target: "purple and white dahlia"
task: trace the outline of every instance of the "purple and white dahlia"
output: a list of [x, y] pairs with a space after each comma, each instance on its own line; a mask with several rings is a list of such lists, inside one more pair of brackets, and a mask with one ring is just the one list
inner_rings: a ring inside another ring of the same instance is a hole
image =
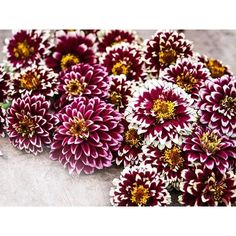
[[146, 41], [144, 56], [145, 56], [145, 65], [147, 70], [150, 74], [154, 76], [158, 76], [160, 72], [171, 65], [176, 63], [177, 58], [191, 57], [193, 55], [192, 48], [193, 47], [191, 42], [185, 39], [185, 35], [183, 33], [179, 33], [175, 31], [157, 31], [154, 36], [150, 39]]
[[171, 198], [170, 193], [166, 190], [167, 185], [163, 178], [157, 172], [156, 168], [154, 168], [150, 165], [141, 165], [137, 166], [131, 166], [133, 167], [128, 166], [122, 171], [119, 179], [113, 179], [113, 186], [110, 191], [110, 201], [113, 206], [163, 206], [167, 205], [171, 203]]
[[123, 126], [121, 123], [121, 114], [114, 110], [112, 105], [106, 103], [97, 97], [92, 98], [78, 97], [75, 101], [61, 110], [58, 115], [60, 123], [55, 133], [53, 142], [51, 146], [50, 158], [53, 160], [58, 160], [64, 167], [68, 169], [70, 173], [75, 172], [79, 173], [82, 171], [87, 174], [93, 173], [95, 169], [101, 169], [111, 166], [113, 157], [112, 151], [117, 151], [123, 139], [122, 134], [124, 130]]
[[152, 79], [147, 81], [139, 87], [137, 87], [137, 91], [133, 95], [125, 112], [125, 116], [128, 122], [130, 122], [131, 126], [137, 129], [138, 134], [143, 134], [146, 146], [151, 144], [163, 151], [164, 147], [171, 148], [174, 144], [181, 145], [183, 137], [190, 134], [192, 130], [192, 126], [197, 117], [196, 112], [193, 107], [192, 109], [193, 99], [185, 91], [174, 84], [161, 80]]
[[64, 71], [59, 74], [59, 83], [60, 81], [59, 90], [59, 94], [57, 103], [56, 108], [62, 108], [69, 103], [73, 101], [78, 97], [83, 96], [89, 98], [95, 97], [99, 97], [103, 99], [107, 98], [108, 94], [110, 79], [106, 70], [106, 68], [98, 64], [88, 65], [90, 64], [79, 63], [81, 64], [75, 65]]
[[213, 171], [203, 167], [202, 165], [197, 165], [195, 167], [183, 170], [182, 173], [183, 181], [180, 185], [180, 189], [182, 193], [179, 197], [179, 201], [182, 205], [189, 206], [228, 206], [236, 203], [236, 177], [232, 171], [228, 171], [223, 174], [218, 171]]
[[232, 138], [236, 138], [236, 80], [233, 76], [226, 75], [225, 76], [211, 80], [206, 81], [205, 87], [201, 89], [199, 93], [200, 97], [200, 101], [197, 105], [199, 109], [200, 123], [207, 126], [212, 129], [220, 132], [220, 134], [225, 135]]
[[7, 125], [7, 132], [11, 143], [20, 150], [24, 150], [28, 153], [32, 153], [36, 155], [39, 153], [43, 152], [43, 145], [50, 146], [52, 139], [51, 137], [55, 127], [56, 120], [54, 116], [49, 113], [49, 102], [44, 99], [46, 98], [42, 95], [33, 96], [25, 95], [20, 98], [14, 99], [11, 106], [8, 110], [6, 119]]

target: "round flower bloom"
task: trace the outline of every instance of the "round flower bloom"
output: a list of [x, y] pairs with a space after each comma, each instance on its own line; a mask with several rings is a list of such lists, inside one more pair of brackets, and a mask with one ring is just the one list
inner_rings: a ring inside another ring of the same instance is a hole
[[196, 165], [198, 166], [192, 168], [186, 169], [182, 171], [183, 182], [180, 185], [180, 189], [182, 193], [179, 197], [179, 202], [186, 206], [227, 206], [235, 203], [236, 199], [236, 177], [231, 170], [223, 174], [218, 171], [214, 171], [204, 168], [200, 165]]
[[32, 64], [33, 63], [37, 62], [42, 58], [49, 53], [50, 42], [49, 41], [49, 34], [47, 31], [29, 30], [20, 30], [13, 34], [12, 38], [6, 41], [6, 45], [7, 44], [5, 49], [7, 53], [7, 58], [8, 60], [12, 65], [15, 69], [24, 68]]
[[122, 74], [126, 76], [127, 80], [136, 81], [142, 81], [142, 80], [145, 76], [143, 65], [141, 49], [136, 45], [131, 45], [127, 43], [121, 43], [119, 44], [107, 49], [106, 54], [105, 52], [101, 58], [101, 64], [102, 64], [106, 67], [107, 67], [108, 72], [113, 75], [120, 75]]
[[212, 80], [206, 81], [205, 87], [200, 90], [199, 94], [201, 99], [197, 105], [199, 109], [200, 122], [204, 125], [206, 125], [210, 128], [218, 131], [222, 134], [232, 138], [236, 138], [236, 79], [228, 75]]
[[28, 153], [33, 153], [35, 156], [39, 153], [43, 152], [43, 145], [49, 146], [52, 142], [50, 133], [54, 131], [56, 120], [54, 116], [48, 112], [49, 110], [49, 102], [44, 99], [46, 98], [42, 95], [33, 96], [25, 95], [20, 98], [14, 99], [11, 106], [8, 110], [7, 115], [7, 131], [10, 141], [13, 145], [21, 150], [24, 150]]
[[122, 171], [119, 179], [114, 179], [113, 182], [114, 187], [111, 188], [110, 193], [110, 201], [113, 206], [163, 206], [167, 205], [171, 203], [171, 197], [169, 193], [166, 188], [166, 183], [163, 179], [157, 172], [156, 168], [151, 167], [151, 165], [140, 165], [138, 166], [131, 166], [133, 167], [128, 166]]
[[189, 94], [191, 94], [191, 97], [196, 100], [198, 99], [199, 88], [203, 87], [210, 74], [209, 72], [204, 66], [201, 62], [194, 61], [191, 59], [184, 58], [182, 59], [177, 59], [176, 63], [175, 65], [171, 65], [163, 71], [163, 73], [161, 77], [162, 79], [176, 84], [183, 89]]
[[47, 67], [42, 65], [32, 64], [32, 65], [13, 74], [12, 76], [12, 80], [11, 97], [16, 98], [26, 94], [29, 95], [43, 95], [48, 99], [54, 96], [57, 92], [58, 82], [58, 78], [57, 80], [58, 75], [51, 69]]
[[146, 41], [145, 51], [144, 53], [145, 59], [145, 63], [146, 67], [150, 74], [154, 76], [158, 76], [160, 71], [161, 71], [170, 65], [176, 63], [177, 58], [189, 57], [193, 55], [192, 50], [192, 43], [185, 39], [185, 35], [182, 33], [178, 33], [175, 31], [157, 31], [151, 39]]
[[70, 173], [75, 172], [79, 173], [82, 171], [87, 174], [93, 173], [95, 169], [102, 169], [105, 167], [110, 167], [112, 164], [112, 157], [113, 159], [112, 151], [117, 151], [123, 138], [122, 134], [124, 130], [122, 125], [120, 122], [122, 117], [118, 112], [114, 110], [111, 104], [107, 104], [98, 97], [91, 98], [89, 99], [85, 97], [79, 97], [69, 105], [65, 107], [59, 112], [58, 116], [60, 123], [51, 146], [50, 158], [53, 160], [58, 160], [64, 167], [68, 169]]
[[123, 137], [123, 141], [118, 151], [118, 155], [116, 158], [116, 164], [119, 165], [122, 163], [124, 166], [125, 167], [129, 165], [134, 165], [138, 163], [140, 159], [143, 154], [142, 149], [143, 142], [143, 138], [142, 135], [138, 135], [136, 130], [133, 128], [129, 127], [129, 123], [127, 123], [124, 119], [122, 123], [123, 124], [125, 129], [124, 132]]
[[215, 78], [220, 78], [225, 75], [233, 75], [228, 66], [224, 65], [223, 64], [221, 61], [213, 58], [208, 58], [207, 56], [203, 55], [197, 55], [198, 60], [203, 63], [206, 69], [210, 72], [210, 76], [214, 79]]
[[126, 120], [130, 123], [132, 127], [136, 128], [139, 134], [144, 134], [145, 144], [148, 145], [152, 144], [154, 147], [158, 147], [161, 151], [166, 147], [171, 148], [173, 144], [181, 145], [183, 137], [191, 133], [192, 125], [196, 120], [196, 111], [192, 108], [193, 100], [185, 91], [174, 84], [161, 80], [151, 79], [153, 80], [148, 80], [138, 88], [131, 99], [125, 112]]
[[98, 52], [102, 53], [106, 52], [107, 47], [111, 47], [114, 45], [119, 44], [123, 42], [130, 43], [128, 44], [136, 43], [140, 43], [141, 41], [137, 34], [133, 31], [123, 30], [117, 30], [117, 29], [115, 30], [101, 31], [97, 32], [99, 41], [97, 46], [98, 48]]
[[60, 83], [59, 88], [59, 93], [58, 100], [55, 105], [57, 109], [62, 108], [69, 103], [76, 99], [77, 97], [82, 96], [86, 97], [91, 98], [96, 96], [102, 99], [106, 98], [108, 94], [110, 79], [106, 70], [106, 68], [98, 64], [88, 65], [90, 64], [79, 63], [81, 64], [71, 66], [68, 70], [62, 71], [59, 75], [59, 79]]
[[109, 89], [108, 94], [108, 101], [113, 104], [118, 111], [122, 113], [123, 113], [126, 108], [128, 104], [128, 102], [131, 97], [132, 91], [133, 93], [133, 87], [136, 85], [132, 82], [134, 81], [129, 81], [127, 80], [125, 75], [118, 75], [116, 76], [111, 76], [111, 80]]
[[209, 128], [204, 128], [196, 126], [194, 130], [191, 135], [186, 138], [183, 143], [182, 147], [184, 151], [185, 158], [186, 158], [191, 162], [199, 162], [203, 164], [207, 168], [211, 170], [215, 168], [219, 170], [220, 172], [225, 173], [229, 168], [231, 163], [236, 159], [236, 152], [234, 143], [226, 136], [221, 136], [218, 132], [214, 130], [210, 130]]
[[68, 69], [70, 66], [81, 63], [87, 63], [91, 64], [96, 63], [96, 59], [94, 50], [93, 49], [94, 42], [95, 38], [90, 35], [85, 36], [81, 31], [81, 34], [77, 34], [79, 33], [73, 35], [67, 34], [61, 36], [56, 39], [56, 43], [55, 47], [52, 48], [52, 51], [50, 56], [46, 58], [46, 63], [48, 67], [53, 68], [55, 72], [59, 72], [63, 70]]

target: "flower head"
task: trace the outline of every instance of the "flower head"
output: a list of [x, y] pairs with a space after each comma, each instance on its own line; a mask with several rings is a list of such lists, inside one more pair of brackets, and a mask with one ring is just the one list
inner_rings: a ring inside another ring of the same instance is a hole
[[107, 104], [98, 97], [90, 98], [82, 97], [78, 97], [75, 101], [61, 110], [58, 115], [60, 123], [54, 136], [50, 154], [51, 159], [60, 161], [64, 167], [68, 169], [70, 173], [75, 172], [79, 173], [82, 171], [87, 174], [93, 173], [95, 169], [101, 169], [111, 166], [113, 157], [112, 151], [117, 151], [123, 138], [122, 135], [123, 131], [123, 127], [121, 123], [121, 114], [114, 110], [111, 104]]
[[113, 206], [164, 206], [170, 204], [171, 200], [171, 197], [169, 193], [166, 188], [166, 183], [162, 178], [157, 172], [156, 168], [154, 168], [149, 165], [141, 165], [137, 166], [131, 166], [133, 167], [128, 166], [122, 171], [119, 179], [113, 179], [113, 186], [110, 191], [110, 201]]

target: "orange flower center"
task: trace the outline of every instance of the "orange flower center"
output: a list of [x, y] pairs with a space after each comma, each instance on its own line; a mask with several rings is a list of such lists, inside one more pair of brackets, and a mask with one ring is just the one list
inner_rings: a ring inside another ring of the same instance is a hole
[[212, 77], [214, 78], [218, 78], [224, 75], [226, 71], [226, 69], [218, 60], [210, 59], [207, 63], [206, 65], [210, 71]]
[[162, 158], [168, 165], [171, 169], [176, 168], [174, 167], [178, 167], [178, 168], [183, 166], [184, 159], [183, 158], [181, 155], [181, 151], [180, 148], [176, 147], [171, 148], [173, 149], [169, 149], [165, 150], [164, 155], [163, 154]]
[[232, 110], [236, 111], [236, 98], [232, 98], [232, 97], [227, 96], [221, 101], [221, 105], [228, 110]]
[[31, 72], [28, 72], [20, 77], [19, 82], [20, 80], [20, 88], [23, 88], [29, 90], [36, 90], [40, 84], [40, 76], [35, 73], [30, 71]]
[[200, 139], [201, 142], [203, 146], [203, 148], [211, 152], [211, 153], [215, 153], [218, 149], [219, 151], [219, 146], [221, 142], [221, 138], [220, 138], [215, 134], [207, 132], [205, 132]]
[[83, 83], [82, 85], [79, 80], [75, 79], [73, 79], [69, 81], [69, 82], [66, 86], [66, 88], [69, 94], [73, 96], [76, 96], [82, 93], [84, 89]]
[[32, 47], [28, 44], [26, 40], [22, 42], [18, 42], [16, 47], [13, 49], [14, 55], [17, 58], [25, 59], [29, 57], [31, 53], [35, 52], [34, 51], [34, 47]]
[[139, 145], [140, 140], [140, 136], [138, 135], [136, 130], [132, 128], [133, 129], [128, 129], [130, 130], [126, 131], [124, 135], [125, 141], [127, 143], [131, 146], [133, 146], [138, 147]]
[[20, 135], [21, 133], [21, 136], [26, 138], [31, 137], [32, 137], [35, 132], [35, 125], [32, 119], [25, 115], [22, 120], [19, 121], [18, 126], [16, 129], [16, 130]]
[[112, 91], [110, 94], [110, 99], [113, 104], [117, 106], [119, 106], [120, 103], [122, 99], [122, 95], [119, 93], [115, 91]]
[[177, 56], [177, 54], [175, 50], [171, 48], [171, 49], [164, 50], [159, 52], [159, 61], [162, 65], [167, 66], [176, 62]]
[[137, 185], [137, 183], [135, 183], [134, 182], [133, 187], [131, 191], [131, 202], [136, 204], [140, 206], [142, 205], [146, 205], [149, 198], [150, 198], [148, 188], [146, 188], [142, 185]]
[[80, 61], [78, 57], [70, 53], [69, 53], [65, 55], [64, 55], [61, 60], [61, 69], [64, 70], [68, 68], [73, 65], [78, 64]]
[[111, 71], [113, 75], [120, 75], [122, 74], [127, 75], [130, 71], [130, 64], [127, 63], [123, 61], [120, 61], [116, 63], [115, 62], [114, 66], [113, 66]]
[[70, 128], [70, 130], [69, 130], [72, 136], [81, 138], [82, 139], [87, 139], [88, 137], [88, 129], [86, 123], [84, 119], [79, 119], [76, 117], [73, 122]]
[[186, 74], [182, 73], [178, 76], [177, 76], [176, 80], [176, 84], [180, 87], [184, 89], [184, 90], [188, 92], [192, 90], [193, 89], [193, 85], [197, 83], [198, 82], [197, 80], [191, 73], [187, 72]]
[[161, 99], [154, 100], [154, 101], [152, 109], [156, 115], [156, 117], [158, 120], [163, 119], [163, 120], [172, 119], [174, 117], [175, 113], [175, 106], [174, 102], [170, 101], [166, 101]]

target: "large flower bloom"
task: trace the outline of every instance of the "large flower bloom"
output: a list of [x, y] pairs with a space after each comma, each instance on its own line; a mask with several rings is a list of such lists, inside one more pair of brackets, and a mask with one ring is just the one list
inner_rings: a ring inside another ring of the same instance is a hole
[[81, 34], [73, 34], [75, 35], [66, 34], [61, 36], [56, 39], [56, 44], [52, 49], [51, 55], [50, 56], [46, 58], [46, 63], [49, 67], [54, 69], [55, 72], [59, 72], [63, 70], [68, 69], [70, 66], [81, 63], [87, 63], [91, 64], [96, 63], [96, 59], [94, 50], [93, 49], [94, 42], [95, 38], [89, 35], [85, 36], [81, 31]]
[[176, 63], [177, 58], [189, 57], [193, 55], [192, 50], [192, 43], [185, 39], [184, 33], [178, 33], [175, 31], [157, 31], [151, 39], [146, 41], [145, 52], [146, 69], [154, 76], [159, 75], [159, 72], [167, 67], [172, 64]]
[[98, 52], [102, 53], [105, 52], [108, 47], [112, 47], [114, 45], [119, 44], [123, 42], [130, 43], [128, 44], [136, 43], [140, 43], [141, 41], [135, 31], [121, 30], [115, 29], [117, 30], [100, 31], [96, 34], [98, 34], [98, 39], [99, 41], [97, 46], [98, 48]]
[[20, 98], [14, 99], [11, 106], [8, 110], [7, 115], [7, 131], [10, 141], [13, 145], [21, 150], [24, 150], [28, 153], [32, 153], [36, 155], [43, 151], [43, 145], [49, 146], [51, 143], [51, 134], [54, 130], [54, 128], [56, 121], [55, 117], [49, 113], [49, 102], [44, 99], [46, 98], [42, 95], [33, 96], [25, 95]]
[[116, 158], [116, 164], [118, 165], [123, 164], [124, 166], [125, 167], [129, 165], [134, 165], [138, 163], [139, 163], [140, 159], [143, 154], [142, 147], [143, 143], [143, 139], [142, 135], [138, 135], [136, 129], [129, 127], [129, 123], [124, 120], [123, 120], [122, 124], [123, 124], [125, 129], [124, 132], [123, 136], [123, 140], [120, 147], [118, 151], [118, 154]]
[[225, 206], [234, 204], [236, 200], [236, 177], [231, 170], [223, 174], [218, 171], [214, 171], [204, 168], [200, 165], [196, 165], [198, 166], [192, 168], [186, 169], [182, 171], [183, 182], [180, 185], [180, 189], [182, 193], [179, 198], [179, 202], [184, 205], [189, 206]]
[[124, 129], [121, 123], [121, 114], [114, 110], [111, 104], [107, 104], [98, 97], [93, 98], [79, 97], [72, 103], [61, 110], [58, 116], [60, 123], [51, 146], [51, 150], [50, 155], [51, 159], [60, 161], [64, 167], [68, 169], [70, 173], [75, 172], [79, 174], [82, 170], [85, 174], [93, 173], [95, 169], [102, 169], [105, 167], [110, 167], [112, 164], [112, 157], [113, 159], [112, 151], [117, 151], [123, 138], [122, 135]]
[[190, 94], [193, 99], [197, 100], [199, 96], [198, 93], [199, 93], [199, 89], [204, 86], [205, 82], [209, 77], [210, 74], [208, 70], [205, 68], [203, 63], [195, 61], [191, 59], [184, 58], [182, 59], [177, 59], [176, 63], [175, 65], [171, 65], [163, 71], [163, 73], [161, 77], [162, 79], [176, 84], [183, 89], [189, 94]]
[[127, 43], [120, 43], [122, 44], [115, 45], [112, 47], [107, 49], [106, 54], [105, 52], [101, 58], [101, 64], [108, 68], [107, 69], [109, 73], [115, 75], [119, 75], [124, 74], [127, 78], [127, 80], [138, 81], [142, 81], [142, 80], [145, 76], [143, 65], [141, 49], [136, 45], [131, 45]]
[[58, 100], [56, 106], [57, 108], [61, 108], [76, 99], [77, 97], [82, 96], [89, 98], [95, 97], [96, 96], [102, 98], [100, 99], [105, 99], [108, 95], [108, 91], [110, 80], [106, 68], [98, 64], [92, 65], [82, 63], [73, 66], [66, 70], [61, 72], [59, 76], [60, 85], [59, 86], [59, 93]]
[[12, 38], [8, 40], [7, 41], [6, 49], [8, 62], [9, 61], [11, 63], [14, 69], [24, 68], [38, 61], [46, 56], [49, 52], [50, 43], [49, 40], [49, 34], [47, 31], [29, 30], [20, 30], [13, 34]]
[[13, 74], [12, 77], [12, 82], [11, 95], [13, 98], [17, 98], [23, 95], [43, 95], [48, 99], [52, 97], [57, 93], [58, 85], [58, 78], [57, 80], [58, 75], [51, 69], [50, 69], [46, 66], [42, 65], [32, 64], [32, 65]]
[[174, 84], [161, 80], [152, 79], [147, 81], [137, 89], [130, 101], [126, 110], [125, 115], [128, 122], [130, 122], [132, 127], [136, 128], [139, 134], [144, 134], [145, 143], [148, 145], [152, 144], [155, 147], [157, 147], [161, 150], [166, 147], [171, 148], [173, 144], [181, 145], [183, 137], [191, 133], [192, 127], [192, 123], [196, 121], [196, 111], [192, 108], [193, 100], [185, 91]]
[[171, 197], [169, 193], [166, 188], [166, 183], [163, 179], [157, 172], [156, 168], [151, 167], [151, 165], [140, 165], [138, 166], [131, 166], [133, 167], [128, 166], [122, 171], [119, 179], [114, 179], [113, 182], [114, 187], [111, 188], [110, 193], [110, 201], [113, 206], [164, 206], [170, 204], [171, 200]]
[[200, 90], [199, 94], [201, 99], [198, 104], [199, 110], [200, 121], [203, 125], [207, 125], [209, 128], [217, 130], [222, 134], [232, 138], [236, 138], [236, 80], [233, 76], [226, 75], [225, 76], [211, 80], [206, 81], [206, 86]]
[[183, 143], [183, 148], [185, 157], [191, 162], [199, 162], [203, 164], [207, 168], [211, 170], [215, 168], [219, 170], [220, 172], [224, 173], [230, 168], [230, 164], [233, 163], [236, 158], [236, 154], [235, 145], [227, 136], [221, 136], [218, 132], [214, 130], [210, 130], [209, 128], [204, 128], [196, 126], [194, 130], [191, 135], [186, 138]]

